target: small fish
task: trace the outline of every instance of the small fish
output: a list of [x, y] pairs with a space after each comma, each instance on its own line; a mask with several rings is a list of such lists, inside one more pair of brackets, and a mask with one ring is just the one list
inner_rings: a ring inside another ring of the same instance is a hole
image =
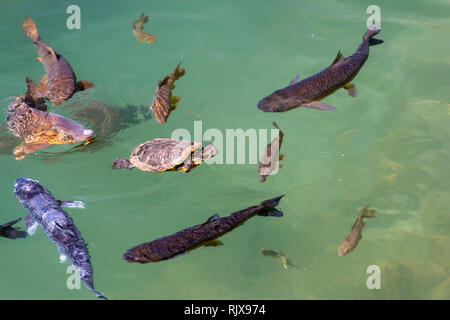
[[14, 150], [14, 154], [17, 160], [21, 160], [28, 154], [49, 146], [55, 144], [70, 144], [83, 141], [89, 139], [93, 134], [93, 130], [87, 130], [81, 125], [65, 117], [35, 109], [28, 106], [23, 96], [20, 96], [8, 106], [6, 121], [8, 130], [15, 136], [25, 141]]
[[73, 265], [82, 280], [88, 289], [101, 299], [107, 299], [104, 295], [94, 289], [93, 276], [93, 270], [86, 244], [70, 216], [61, 208], [61, 206], [83, 208], [83, 203], [78, 201], [57, 201], [48, 190], [41, 185], [37, 180], [26, 178], [17, 178], [14, 183], [14, 192], [17, 198], [28, 212], [25, 221], [28, 227], [28, 232], [31, 236], [39, 225], [40, 225], [50, 240], [55, 243], [60, 254], [60, 261], [61, 263], [67, 260]]
[[30, 93], [35, 99], [38, 98], [48, 97], [52, 101], [53, 105], [58, 105], [72, 97], [75, 92], [93, 87], [91, 82], [84, 80], [77, 82], [76, 77], [69, 63], [59, 53], [42, 41], [39, 35], [35, 22], [29, 16], [22, 24], [23, 32], [31, 39], [33, 44], [36, 48], [39, 55], [39, 60], [44, 66], [46, 74], [41, 80], [39, 84], [35, 84], [30, 80], [28, 81]]
[[167, 76], [162, 80], [158, 82], [158, 86], [155, 92], [150, 110], [153, 114], [159, 123], [165, 123], [171, 111], [178, 107], [176, 104], [182, 99], [177, 96], [172, 96], [172, 91], [175, 87], [174, 82], [180, 78], [185, 74], [185, 69], [179, 69], [182, 62], [181, 60], [180, 62], [172, 73], [168, 76]]
[[306, 268], [295, 265], [290, 259], [288, 259], [284, 253], [280, 251], [281, 252], [277, 252], [273, 250], [265, 248], [263, 248], [262, 247], [261, 252], [264, 256], [268, 256], [281, 261], [282, 264], [285, 270], [286, 268], [287, 270], [288, 266], [292, 266], [304, 270], [302, 271], [306, 271]]
[[336, 109], [329, 105], [319, 101], [341, 88], [345, 88], [350, 96], [356, 97], [356, 88], [352, 81], [366, 61], [369, 55], [369, 47], [375, 45], [383, 43], [383, 41], [372, 37], [380, 32], [379, 26], [374, 24], [364, 34], [362, 42], [353, 55], [346, 58], [343, 57], [340, 51], [330, 66], [316, 74], [300, 81], [298, 76], [286, 87], [276, 91], [259, 101], [258, 105], [258, 109], [265, 112], [284, 112], [301, 106], [311, 108], [330, 111]]
[[[262, 156], [259, 162], [258, 169], [258, 173], [260, 177], [258, 182], [265, 182], [267, 176], [271, 174], [274, 166], [278, 160], [284, 159], [284, 155], [279, 154], [279, 153], [283, 139], [284, 134], [279, 128], [276, 122], [273, 122], [273, 125], [279, 130], [279, 134], [271, 143], [267, 145], [265, 152]], [[278, 166], [281, 168], [281, 165]]]
[[137, 41], [140, 42], [148, 43], [152, 43], [156, 41], [156, 38], [152, 35], [143, 31], [142, 31], [144, 27], [144, 23], [148, 22], [148, 16], [146, 16], [142, 13], [139, 19], [133, 22], [133, 33], [136, 38]]
[[201, 246], [216, 246], [223, 245], [221, 241], [216, 239], [220, 237], [236, 228], [255, 215], [280, 217], [284, 214], [275, 208], [284, 195], [264, 201], [259, 204], [233, 213], [226, 217], [220, 218], [218, 214], [214, 214], [203, 223], [192, 227], [187, 228], [171, 235], [160, 238], [134, 247], [126, 251], [122, 258], [128, 262], [147, 263], [170, 259], [188, 253], [188, 252]]
[[21, 220], [21, 218], [14, 220], [2, 225], [0, 225], [0, 237], [3, 237], [12, 239], [21, 238], [25, 238], [28, 234], [24, 231], [20, 230], [20, 228], [17, 228], [11, 227]]
[[363, 218], [370, 218], [375, 217], [373, 214], [376, 210], [368, 210], [369, 205], [367, 205], [361, 209], [359, 215], [351, 229], [350, 233], [346, 237], [338, 249], [338, 256], [344, 256], [353, 250], [358, 244], [362, 237], [361, 231], [365, 225]]

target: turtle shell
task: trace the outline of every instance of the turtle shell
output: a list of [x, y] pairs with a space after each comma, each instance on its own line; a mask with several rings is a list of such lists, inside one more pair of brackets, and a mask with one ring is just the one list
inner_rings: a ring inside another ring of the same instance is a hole
[[138, 146], [130, 153], [130, 162], [137, 168], [144, 171], [159, 172], [170, 170], [182, 163], [190, 156], [192, 152], [201, 147], [201, 143], [184, 140], [175, 140], [167, 138], [159, 138], [142, 143]]

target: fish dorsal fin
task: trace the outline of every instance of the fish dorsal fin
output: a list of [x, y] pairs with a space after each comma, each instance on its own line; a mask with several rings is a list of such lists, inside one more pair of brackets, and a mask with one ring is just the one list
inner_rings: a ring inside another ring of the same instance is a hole
[[209, 217], [205, 223], [206, 224], [216, 221], [220, 219], [220, 217], [218, 213], [215, 213], [213, 216]]
[[338, 64], [344, 61], [345, 61], [345, 59], [342, 54], [340, 50], [339, 50], [336, 57], [330, 66], [331, 67], [333, 67]]
[[289, 86], [290, 85], [300, 82], [300, 79], [298, 74], [294, 79], [289, 82]]

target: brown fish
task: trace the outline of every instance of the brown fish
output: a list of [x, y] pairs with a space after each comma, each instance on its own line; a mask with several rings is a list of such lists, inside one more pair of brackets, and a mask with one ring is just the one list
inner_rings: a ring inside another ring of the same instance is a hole
[[136, 38], [137, 41], [140, 42], [148, 43], [152, 43], [156, 41], [156, 38], [152, 35], [143, 31], [142, 31], [144, 27], [144, 23], [148, 22], [148, 16], [146, 16], [142, 13], [139, 19], [133, 22], [133, 33]]
[[8, 129], [14, 135], [24, 140], [24, 143], [16, 147], [14, 151], [17, 160], [22, 160], [25, 155], [54, 144], [71, 144], [89, 139], [93, 134], [93, 130], [87, 130], [81, 125], [69, 119], [59, 115], [45, 112], [32, 108], [26, 104], [24, 97], [20, 96], [8, 106], [6, 121]]
[[42, 41], [39, 35], [34, 21], [29, 16], [22, 24], [23, 32], [31, 39], [34, 46], [35, 46], [40, 57], [39, 61], [43, 63], [47, 75], [42, 79], [39, 84], [35, 84], [30, 80], [26, 82], [29, 83], [29, 93], [34, 99], [39, 98], [48, 97], [54, 105], [58, 105], [67, 100], [77, 91], [84, 90], [94, 86], [88, 81], [81, 81], [77, 83], [75, 75], [69, 63], [59, 53]]
[[287, 269], [289, 265], [290, 266], [297, 267], [295, 268], [301, 269], [306, 272], [306, 268], [295, 265], [290, 259], [288, 259], [284, 253], [280, 251], [281, 252], [277, 252], [273, 250], [265, 248], [263, 248], [262, 247], [261, 252], [264, 256], [268, 256], [278, 260], [280, 260], [283, 265], [284, 268]]
[[185, 72], [185, 69], [179, 69], [182, 62], [181, 60], [180, 62], [172, 73], [168, 76], [167, 76], [162, 80], [158, 82], [158, 86], [154, 95], [152, 103], [150, 110], [153, 114], [159, 123], [165, 123], [171, 111], [178, 107], [177, 106], [176, 103], [180, 101], [180, 97], [176, 96], [172, 96], [172, 91], [175, 87], [174, 82], [183, 76]]
[[201, 246], [217, 246], [223, 244], [216, 239], [231, 231], [242, 224], [247, 220], [256, 215], [281, 217], [283, 213], [275, 208], [283, 196], [280, 196], [275, 198], [263, 201], [258, 205], [247, 208], [233, 213], [229, 216], [221, 218], [216, 213], [203, 223], [183, 230], [168, 236], [163, 237], [134, 247], [126, 251], [122, 258], [128, 262], [137, 262], [142, 263], [155, 262], [170, 259], [188, 253], [188, 252]]
[[374, 24], [365, 32], [362, 42], [353, 55], [346, 58], [343, 57], [340, 51], [330, 66], [310, 77], [300, 81], [298, 76], [286, 87], [276, 91], [259, 101], [258, 105], [258, 109], [265, 112], [284, 112], [300, 106], [322, 110], [336, 110], [334, 107], [319, 101], [343, 87], [347, 90], [350, 96], [356, 97], [356, 89], [352, 81], [366, 61], [369, 55], [369, 47], [375, 45], [382, 43], [383, 41], [372, 37], [380, 32], [379, 26]]
[[[279, 131], [279, 135], [271, 143], [267, 145], [265, 152], [261, 158], [258, 166], [259, 182], [265, 182], [267, 176], [271, 174], [276, 161], [284, 159], [284, 155], [280, 155], [279, 152], [283, 139], [284, 134], [279, 128], [276, 122], [273, 122], [273, 124]], [[278, 166], [281, 168], [281, 165]]]
[[20, 238], [24, 238], [27, 236], [27, 232], [20, 230], [20, 228], [17, 228], [11, 227], [15, 224], [21, 220], [21, 218], [15, 220], [2, 225], [0, 225], [0, 237], [3, 237], [13, 239]]
[[369, 205], [367, 205], [361, 209], [359, 215], [351, 229], [350, 233], [346, 237], [343, 242], [338, 249], [338, 255], [343, 256], [347, 254], [353, 250], [358, 244], [362, 237], [361, 231], [365, 225], [363, 218], [368, 218], [375, 217], [373, 214], [376, 210], [368, 210]]

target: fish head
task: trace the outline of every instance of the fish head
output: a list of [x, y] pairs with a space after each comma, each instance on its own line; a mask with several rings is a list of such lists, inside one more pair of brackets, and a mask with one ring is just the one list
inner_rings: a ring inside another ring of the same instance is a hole
[[122, 257], [123, 260], [128, 262], [132, 262], [145, 263], [150, 261], [144, 258], [146, 257], [144, 257], [135, 250], [135, 248], [131, 248], [124, 253]]
[[56, 139], [57, 141], [54, 143], [64, 144], [68, 144], [83, 141], [88, 139], [92, 137], [93, 131], [89, 129], [85, 129], [82, 125], [70, 119], [54, 114], [52, 118], [53, 129], [57, 130], [58, 133]]
[[281, 112], [289, 110], [299, 106], [302, 104], [298, 100], [290, 95], [287, 95], [285, 89], [280, 89], [268, 96], [259, 101], [257, 106], [260, 111], [267, 112]]
[[338, 251], [338, 255], [340, 256], [344, 256], [350, 252], [351, 252], [353, 248], [352, 248], [348, 242], [345, 241], [339, 246]]
[[29, 178], [22, 177], [17, 179], [16, 179], [14, 183], [14, 193], [20, 202], [27, 200], [32, 198], [43, 191], [43, 187], [40, 185], [38, 180], [34, 180]]

